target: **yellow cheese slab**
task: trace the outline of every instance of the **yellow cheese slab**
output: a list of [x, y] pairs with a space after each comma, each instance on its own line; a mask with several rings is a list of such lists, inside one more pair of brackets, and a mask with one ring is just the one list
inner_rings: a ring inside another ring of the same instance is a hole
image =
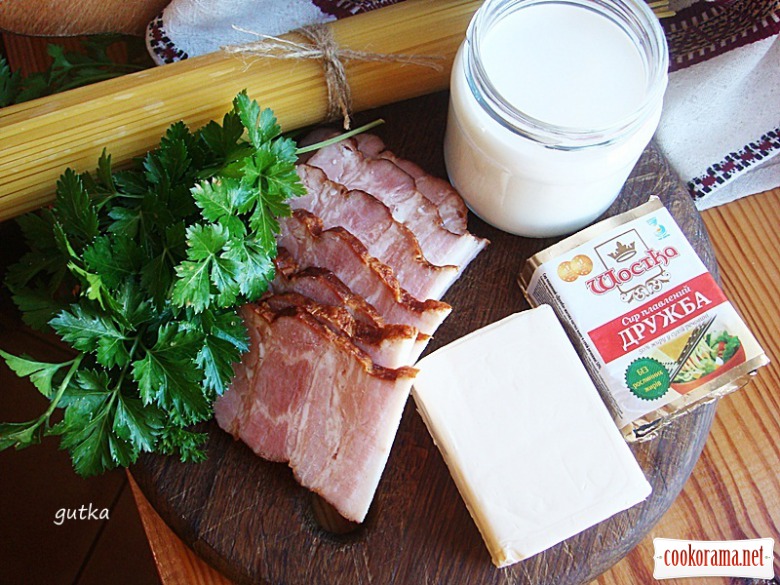
[[494, 564], [500, 568], [528, 558], [644, 500], [652, 489], [608, 412], [551, 307], [543, 305], [535, 309], [517, 313], [447, 345], [419, 361], [413, 393], [418, 408], [486, 544]]

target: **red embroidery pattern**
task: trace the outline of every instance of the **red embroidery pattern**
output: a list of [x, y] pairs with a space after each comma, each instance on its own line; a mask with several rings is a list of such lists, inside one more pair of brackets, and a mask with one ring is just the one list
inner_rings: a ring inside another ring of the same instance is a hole
[[397, 3], [403, 0], [312, 0], [312, 3], [318, 7], [323, 13], [332, 15], [339, 19], [386, 6]]
[[704, 174], [689, 181], [688, 187], [695, 199], [699, 199], [710, 193], [718, 187], [724, 184], [735, 175], [780, 152], [780, 127], [765, 134], [757, 141], [750, 143], [738, 151], [730, 153], [723, 158], [721, 162], [715, 164], [708, 168]]
[[775, 35], [780, 33], [780, 4], [775, 0], [731, 0], [716, 2], [699, 2], [680, 12], [675, 16], [662, 20], [670, 50], [670, 71], [681, 69], [706, 60], [734, 49]]
[[173, 42], [168, 36], [165, 30], [162, 12], [148, 25], [146, 34], [148, 45], [153, 53], [164, 63], [167, 64], [188, 58], [187, 53], [181, 50], [176, 48]]

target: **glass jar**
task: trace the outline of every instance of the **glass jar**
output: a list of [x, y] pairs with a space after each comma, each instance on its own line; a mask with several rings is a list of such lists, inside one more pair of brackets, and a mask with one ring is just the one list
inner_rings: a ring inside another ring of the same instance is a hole
[[444, 148], [448, 176], [474, 213], [501, 230], [529, 237], [558, 236], [576, 231], [599, 217], [614, 200], [657, 127], [667, 81], [668, 53], [664, 34], [656, 17], [643, 0], [487, 0], [474, 16], [453, 64], [449, 113]]

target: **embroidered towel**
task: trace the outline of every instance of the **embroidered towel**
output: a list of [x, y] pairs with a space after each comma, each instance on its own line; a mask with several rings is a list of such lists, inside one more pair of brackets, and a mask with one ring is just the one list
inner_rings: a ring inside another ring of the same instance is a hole
[[780, 119], [780, 4], [775, 0], [730, 0], [714, 2], [686, 2], [691, 6], [670, 5], [678, 10], [676, 16], [662, 20], [670, 48], [670, 75], [661, 122], [657, 134], [658, 143], [676, 171], [686, 182], [699, 209], [704, 209], [780, 185]]

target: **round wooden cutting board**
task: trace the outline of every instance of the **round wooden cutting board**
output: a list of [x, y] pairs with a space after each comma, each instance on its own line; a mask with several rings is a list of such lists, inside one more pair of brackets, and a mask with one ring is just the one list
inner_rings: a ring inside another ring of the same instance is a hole
[[[668, 426], [656, 440], [631, 446], [654, 489], [650, 499], [532, 558], [502, 570], [495, 568], [441, 457], [410, 398], [386, 468], [365, 523], [341, 536], [323, 529], [317, 521], [313, 495], [296, 483], [288, 466], [264, 461], [212, 423], [205, 426], [209, 436], [207, 461], [200, 464], [183, 464], [173, 457], [145, 456], [132, 470], [143, 491], [161, 516], [196, 552], [229, 577], [240, 583], [302, 584], [349, 583], [480, 585], [517, 583], [556, 584], [586, 583], [618, 561], [645, 536], [677, 496], [701, 453], [716, 407], [708, 404]], [[526, 259], [555, 241], [526, 239], [502, 233], [471, 216], [469, 230], [492, 241], [444, 298], [454, 309], [429, 346], [428, 352], [510, 314], [528, 307], [515, 280]], [[358, 116], [358, 123], [382, 116], [387, 122], [376, 131], [396, 154], [411, 159], [433, 174], [445, 176], [442, 148], [447, 106], [446, 92], [400, 103]], [[717, 270], [709, 239], [692, 201], [655, 147], [649, 146], [608, 216], [627, 210], [657, 195], [663, 200], [711, 271]], [[505, 463], [523, 468], [523, 461], [509, 461]]]

